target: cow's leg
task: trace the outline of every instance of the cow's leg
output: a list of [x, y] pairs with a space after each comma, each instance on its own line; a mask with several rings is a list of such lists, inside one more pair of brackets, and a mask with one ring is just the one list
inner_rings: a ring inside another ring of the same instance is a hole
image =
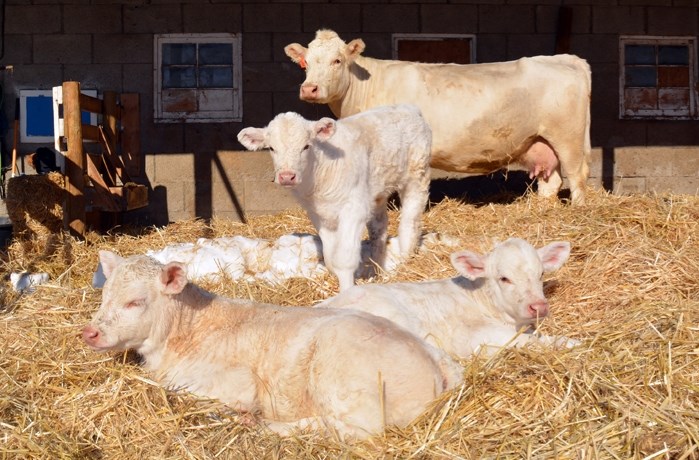
[[551, 171], [547, 178], [540, 174], [537, 179], [537, 184], [538, 194], [540, 197], [547, 198], [556, 197], [563, 184], [560, 172], [560, 167], [558, 167]]
[[401, 257], [406, 259], [415, 252], [420, 236], [422, 214], [428, 201], [429, 177], [425, 177], [418, 181], [408, 183], [401, 194], [401, 204], [400, 221], [398, 231], [399, 246]]
[[584, 154], [581, 154], [571, 161], [567, 161], [562, 164], [563, 170], [568, 179], [569, 185], [571, 192], [571, 202], [575, 205], [582, 205], [585, 201], [585, 192], [589, 173], [588, 156]]
[[371, 260], [381, 268], [385, 268], [386, 249], [388, 224], [387, 201], [387, 197], [380, 197], [375, 200], [375, 204], [370, 218], [367, 224], [368, 233], [370, 245], [370, 254]]
[[587, 181], [589, 174], [589, 162], [590, 148], [589, 139], [584, 139], [585, 136], [589, 137], [589, 133], [578, 138], [584, 142], [552, 142], [553, 147], [557, 153], [560, 163], [559, 171], [562, 171], [568, 179], [569, 186], [571, 193], [571, 201], [573, 205], [580, 205], [584, 204]]

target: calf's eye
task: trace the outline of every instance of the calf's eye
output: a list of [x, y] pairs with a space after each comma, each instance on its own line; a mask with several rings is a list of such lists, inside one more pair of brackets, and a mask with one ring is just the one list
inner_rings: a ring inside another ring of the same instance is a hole
[[144, 305], [145, 301], [145, 299], [136, 299], [126, 304], [125, 308], [131, 308], [140, 307]]
[[303, 147], [303, 151], [305, 151], [309, 149], [310, 145], [308, 144], [307, 144]]
[[511, 284], [511, 280], [509, 278], [505, 277], [500, 277], [500, 282], [507, 284]]

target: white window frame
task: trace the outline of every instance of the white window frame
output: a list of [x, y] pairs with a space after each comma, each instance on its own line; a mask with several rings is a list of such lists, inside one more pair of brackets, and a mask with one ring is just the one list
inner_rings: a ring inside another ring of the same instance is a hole
[[[154, 39], [154, 121], [161, 123], [199, 123], [222, 122], [242, 122], [242, 74], [241, 70], [242, 62], [242, 39], [241, 34], [218, 33], [214, 34], [202, 34], [186, 33], [184, 34], [155, 34]], [[189, 90], [196, 92], [197, 102], [208, 99], [225, 100], [230, 97], [230, 106], [216, 110], [188, 111], [166, 111], [164, 107], [162, 80], [162, 45], [168, 43], [223, 43], [232, 45], [233, 55], [232, 63], [233, 79], [233, 88], [194, 88]]]
[[[688, 36], [620, 36], [619, 41], [619, 119], [672, 120], [686, 120], [698, 118], [697, 103], [698, 99], [697, 88], [697, 42], [696, 37]], [[689, 114], [677, 111], [673, 113], [672, 109], [661, 109], [629, 110], [625, 108], [626, 69], [625, 58], [625, 45], [657, 45], [687, 45], [689, 54]]]
[[476, 35], [472, 34], [422, 34], [400, 33], [392, 34], [392, 53], [393, 59], [398, 59], [398, 45], [399, 41], [404, 40], [440, 41], [439, 40], [456, 38], [459, 39], [468, 39], [471, 41], [470, 54], [470, 63], [476, 63]]

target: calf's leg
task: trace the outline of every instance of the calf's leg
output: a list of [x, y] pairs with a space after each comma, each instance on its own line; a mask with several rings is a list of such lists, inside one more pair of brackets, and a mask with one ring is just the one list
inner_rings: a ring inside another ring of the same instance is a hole
[[428, 201], [429, 176], [407, 184], [401, 194], [401, 204], [400, 219], [398, 231], [398, 236], [400, 253], [402, 258], [406, 259], [415, 252], [420, 235], [422, 214]]
[[338, 277], [339, 290], [342, 291], [354, 285], [354, 274], [359, 265], [361, 258], [361, 238], [365, 220], [356, 218], [352, 210], [343, 210], [336, 231], [325, 229], [318, 232], [323, 246], [323, 255], [326, 267]]
[[387, 205], [387, 201], [386, 197], [380, 197], [375, 200], [375, 204], [370, 218], [367, 224], [368, 233], [370, 245], [370, 256], [373, 262], [377, 264], [381, 269], [385, 267], [388, 222]]

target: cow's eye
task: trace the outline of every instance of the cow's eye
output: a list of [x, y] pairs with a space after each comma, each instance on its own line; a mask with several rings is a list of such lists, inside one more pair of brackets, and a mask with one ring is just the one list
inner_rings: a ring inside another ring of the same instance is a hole
[[505, 284], [511, 284], [511, 280], [509, 278], [505, 277], [500, 277], [500, 282], [504, 283]]
[[340, 59], [336, 59], [334, 62], [335, 65], [337, 65], [341, 64], [341, 60]]
[[308, 144], [307, 144], [303, 147], [303, 151], [305, 151], [309, 149], [310, 145]]

